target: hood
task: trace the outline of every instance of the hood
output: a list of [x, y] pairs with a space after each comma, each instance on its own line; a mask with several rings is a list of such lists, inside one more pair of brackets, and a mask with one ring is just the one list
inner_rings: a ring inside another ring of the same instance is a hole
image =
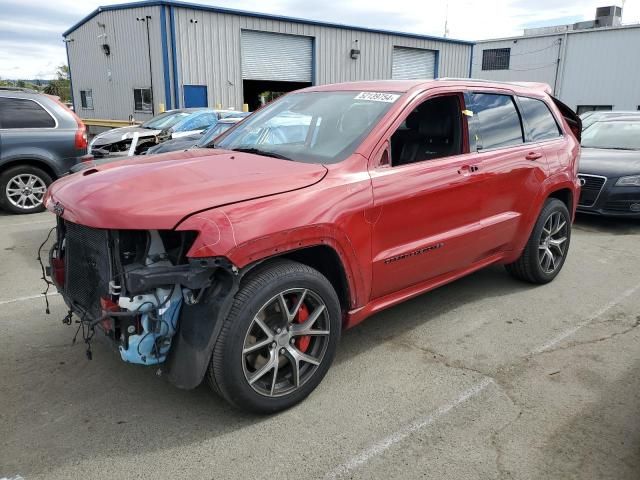
[[613, 178], [623, 176], [640, 174], [640, 151], [588, 148], [582, 147], [579, 164], [579, 173], [592, 174]]
[[193, 150], [141, 157], [107, 164], [86, 170], [61, 178], [49, 187], [45, 200], [45, 206], [52, 212], [55, 206], [64, 208], [63, 218], [72, 222], [96, 228], [119, 229], [172, 229], [183, 219], [193, 213], [224, 205], [305, 188], [318, 182], [326, 175], [327, 170], [323, 165], [301, 163], [244, 153], [221, 150], [198, 149]]
[[133, 138], [134, 134], [137, 133], [139, 137], [148, 137], [155, 136], [161, 133], [161, 130], [158, 130], [143, 128], [139, 126], [130, 126], [126, 127], [122, 127], [110, 130], [97, 135], [91, 143], [92, 146], [98, 147], [102, 145], [107, 145], [119, 142], [120, 141]]

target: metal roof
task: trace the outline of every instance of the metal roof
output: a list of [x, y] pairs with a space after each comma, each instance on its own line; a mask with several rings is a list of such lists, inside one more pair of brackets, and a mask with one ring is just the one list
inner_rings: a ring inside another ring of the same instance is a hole
[[584, 29], [561, 31], [563, 32], [554, 32], [526, 35], [525, 35], [478, 40], [479, 41], [474, 42], [476, 45], [481, 44], [494, 42], [518, 40], [525, 40], [533, 38], [550, 37], [559, 37], [559, 36], [580, 34], [601, 32], [625, 30], [640, 28], [640, 24], [626, 24], [628, 25], [612, 26]]
[[167, 6], [214, 12], [219, 13], [284, 21], [319, 26], [352, 30], [430, 40], [456, 44], [473, 45], [475, 42], [425, 35], [415, 34], [403, 32], [369, 28], [293, 17], [245, 11], [241, 10], [197, 4], [187, 2], [168, 0], [150, 0], [104, 6], [99, 7], [81, 20], [65, 31], [61, 36], [66, 37], [78, 28], [89, 21], [100, 13], [106, 11], [155, 6]]

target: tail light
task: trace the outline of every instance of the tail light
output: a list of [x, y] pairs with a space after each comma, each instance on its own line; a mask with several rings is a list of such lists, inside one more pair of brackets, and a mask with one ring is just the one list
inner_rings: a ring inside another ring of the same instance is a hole
[[82, 150], [87, 148], [88, 144], [86, 126], [76, 115], [76, 119], [78, 127], [75, 134], [75, 148], [78, 150]]
[[87, 130], [85, 125], [75, 112], [69, 108], [63, 103], [59, 99], [59, 97], [49, 95], [49, 97], [57, 101], [59, 105], [70, 113], [74, 118], [77, 124], [77, 130], [76, 130], [74, 143], [77, 150], [82, 150], [86, 149], [88, 145]]

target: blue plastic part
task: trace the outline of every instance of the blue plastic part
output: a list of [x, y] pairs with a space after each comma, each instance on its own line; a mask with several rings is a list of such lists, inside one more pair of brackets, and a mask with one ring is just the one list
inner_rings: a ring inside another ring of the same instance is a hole
[[128, 347], [126, 350], [122, 345], [119, 348], [122, 360], [126, 362], [145, 365], [157, 365], [165, 361], [171, 345], [171, 339], [175, 334], [182, 304], [182, 295], [175, 292], [163, 313], [159, 316], [157, 320], [152, 319], [148, 313], [144, 313], [141, 318], [141, 323], [143, 330], [140, 335], [131, 335], [129, 338]]

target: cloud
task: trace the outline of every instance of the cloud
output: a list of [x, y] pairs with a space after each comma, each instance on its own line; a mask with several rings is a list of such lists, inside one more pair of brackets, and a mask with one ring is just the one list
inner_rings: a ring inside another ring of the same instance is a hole
[[[450, 37], [468, 40], [476, 40], [521, 35], [522, 29], [592, 19], [598, 6], [614, 3], [601, 0], [495, 0], [491, 2], [464, 0], [427, 1], [423, 0], [395, 0], [391, 2], [380, 0], [323, 0], [319, 2], [304, 0], [199, 0], [203, 4], [366, 27], [438, 36], [443, 35], [446, 17]], [[67, 62], [61, 33], [101, 5], [120, 3], [125, 0], [58, 0], [52, 3], [41, 0], [0, 0], [0, 77], [21, 78], [41, 77], [50, 79], [55, 70], [55, 65]], [[623, 20], [627, 23], [640, 21], [640, 2], [626, 2]]]

